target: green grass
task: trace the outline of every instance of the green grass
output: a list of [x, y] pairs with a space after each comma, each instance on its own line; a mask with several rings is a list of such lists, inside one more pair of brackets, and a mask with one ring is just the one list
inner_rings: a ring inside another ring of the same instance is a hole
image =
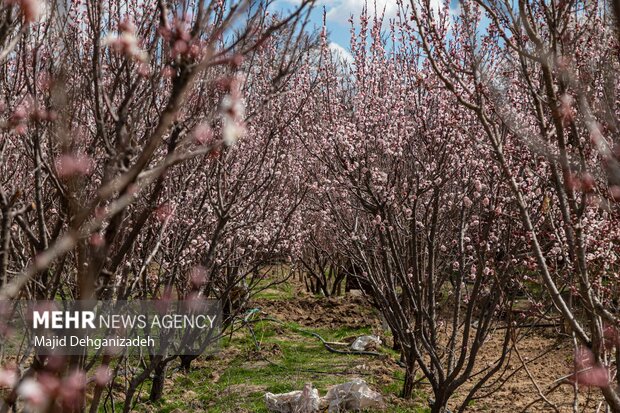
[[[281, 393], [301, 389], [305, 383], [311, 382], [323, 396], [331, 386], [345, 382], [354, 377], [362, 377], [373, 388], [384, 394], [399, 394], [404, 372], [398, 370], [393, 373], [394, 380], [386, 384], [380, 382], [371, 374], [360, 374], [355, 367], [368, 363], [378, 363], [373, 357], [335, 354], [327, 351], [318, 339], [297, 331], [301, 327], [293, 322], [280, 325], [268, 322], [254, 323], [255, 334], [262, 349], [278, 349], [275, 353], [267, 351], [263, 354], [269, 361], [257, 357], [255, 342], [246, 328], [234, 334], [232, 340], [225, 339], [220, 357], [226, 358], [226, 353], [235, 352], [231, 359], [198, 360], [193, 369], [187, 374], [169, 371], [168, 376], [172, 378], [172, 384], [167, 387], [163, 399], [155, 403], [146, 402], [150, 382], [146, 384], [135, 410], [141, 412], [170, 412], [203, 411], [217, 413], [248, 412], [267, 413], [264, 401], [264, 392]], [[357, 329], [342, 327], [334, 330], [312, 329], [328, 341], [338, 341], [351, 337], [371, 333], [369, 328]], [[413, 407], [394, 407], [386, 409], [391, 412], [422, 412], [426, 410]], [[385, 353], [394, 358], [394, 353], [386, 348]], [[218, 381], [214, 382], [214, 372], [218, 374]]]
[[253, 297], [256, 299], [264, 299], [274, 301], [291, 299], [295, 297], [295, 289], [292, 278], [288, 276], [287, 271], [280, 268], [268, 268], [262, 271], [266, 276], [257, 283], [256, 288], [257, 294]]
[[254, 298], [259, 299], [264, 299], [272, 301], [285, 300], [293, 298], [295, 293], [294, 288], [288, 281], [284, 281], [276, 285], [269, 285], [274, 281], [265, 281], [261, 280], [258, 284], [258, 286], [261, 290], [256, 294]]
[[[163, 398], [155, 403], [148, 401], [151, 382], [147, 380], [134, 400], [135, 408], [131, 411], [142, 412], [182, 413], [188, 411], [222, 413], [267, 413], [264, 398], [265, 392], [282, 393], [300, 389], [310, 381], [323, 397], [331, 386], [349, 381], [357, 376], [364, 379], [370, 387], [383, 395], [387, 405], [386, 412], [407, 413], [419, 413], [429, 411], [424, 407], [417, 406], [426, 404], [426, 396], [420, 393], [416, 397], [417, 401], [392, 403], [401, 390], [405, 372], [391, 363], [387, 369], [382, 360], [372, 356], [336, 354], [328, 351], [318, 339], [306, 331], [317, 333], [329, 342], [347, 342], [358, 336], [375, 333], [370, 326], [357, 328], [344, 325], [334, 328], [317, 328], [305, 327], [290, 321], [277, 322], [265, 321], [252, 322], [254, 337], [247, 327], [242, 327], [230, 337], [226, 336], [221, 343], [220, 352], [211, 357], [202, 357], [194, 361], [190, 372], [178, 372], [178, 362], [174, 362], [169, 366]], [[298, 295], [299, 281], [291, 279], [270, 286], [274, 279], [282, 280], [285, 273], [281, 268], [269, 268], [267, 272], [269, 276], [258, 283], [263, 289], [254, 298], [260, 301], [283, 301], [296, 299]], [[396, 360], [399, 354], [384, 346], [380, 351], [387, 357]], [[122, 411], [123, 403], [117, 400], [114, 411]], [[261, 350], [257, 352], [257, 343]]]

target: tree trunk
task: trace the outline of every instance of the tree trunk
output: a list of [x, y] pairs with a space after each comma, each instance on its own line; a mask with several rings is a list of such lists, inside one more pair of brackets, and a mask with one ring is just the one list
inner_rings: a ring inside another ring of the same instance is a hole
[[600, 388], [609, 407], [612, 412], [616, 413], [620, 413], [620, 397], [616, 391], [613, 387], [608, 385], [608, 386]]
[[405, 373], [405, 378], [402, 391], [402, 397], [405, 399], [410, 399], [412, 398], [415, 380], [415, 375], [414, 362], [405, 361], [407, 367]]
[[181, 363], [180, 367], [183, 371], [188, 372], [190, 371], [191, 363], [193, 360], [197, 358], [197, 356], [189, 355], [180, 355]]
[[154, 370], [154, 374], [149, 398], [152, 402], [160, 400], [163, 395], [165, 381], [165, 377], [167, 368], [167, 363], [163, 362], [159, 362], [157, 366]]
[[[99, 406], [103, 392], [106, 386], [106, 384], [101, 383], [97, 383], [94, 390], [93, 394], [93, 398], [91, 403], [89, 413], [97, 413], [99, 410]], [[109, 365], [111, 359], [110, 355], [107, 354], [103, 356], [101, 366], [104, 367]]]
[[448, 398], [443, 394], [435, 394], [436, 399], [432, 405], [431, 408], [431, 413], [447, 413], [448, 411], [447, 406], [447, 402]]
[[392, 349], [395, 351], [402, 351], [402, 347], [395, 330], [391, 327], [390, 328], [393, 339], [393, 344]]

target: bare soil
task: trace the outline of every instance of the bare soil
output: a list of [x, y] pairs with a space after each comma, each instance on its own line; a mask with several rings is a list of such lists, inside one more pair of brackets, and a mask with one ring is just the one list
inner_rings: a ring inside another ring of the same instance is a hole
[[332, 329], [346, 327], [354, 329], [358, 328], [369, 327], [377, 329], [381, 329], [381, 322], [376, 310], [371, 307], [366, 298], [361, 295], [353, 295], [349, 294], [344, 296], [324, 298], [319, 298], [299, 292], [297, 298], [273, 301], [266, 299], [256, 299], [252, 305], [259, 307], [262, 312], [284, 321], [297, 323], [304, 326], [309, 327]]
[[[322, 298], [306, 294], [301, 283], [284, 297], [254, 299], [250, 308], [260, 308], [262, 316], [276, 318], [285, 324], [269, 323], [269, 338], [263, 340], [259, 349], [250, 341], [247, 329], [242, 329], [234, 333], [229, 345], [213, 356], [197, 360], [191, 373], [175, 372], [166, 381], [166, 386], [171, 394], [169, 408], [161, 410], [162, 405], [145, 405], [140, 411], [170, 411], [177, 413], [184, 411], [228, 413], [266, 413], [263, 396], [266, 391], [283, 392], [301, 388], [305, 382], [312, 382], [324, 393], [331, 385], [348, 381], [355, 377], [362, 377], [376, 390], [382, 393], [387, 407], [385, 412], [427, 413], [432, 391], [419, 372], [420, 381], [413, 400], [405, 400], [397, 396], [402, 385], [403, 369], [397, 362], [398, 354], [386, 349], [380, 349], [386, 355], [382, 357], [336, 355], [328, 352], [315, 338], [290, 328], [290, 322], [295, 323], [305, 330], [318, 332], [335, 337], [342, 342], [351, 342], [362, 330], [379, 335], [387, 346], [391, 345], [390, 333], [379, 314], [361, 294], [353, 294], [330, 298]], [[477, 399], [468, 405], [466, 412], [572, 412], [576, 400], [579, 412], [597, 412], [602, 399], [597, 388], [575, 390], [570, 382], [563, 379], [572, 373], [573, 351], [570, 339], [553, 328], [537, 328], [522, 331], [502, 373], [495, 376], [491, 386], [477, 393]], [[494, 363], [500, 354], [505, 330], [497, 329], [490, 335], [479, 356], [474, 371], [477, 372]], [[476, 381], [474, 376], [454, 396], [448, 406], [454, 412]], [[306, 357], [303, 362], [291, 362], [297, 357]], [[272, 365], [286, 366], [285, 371]]]
[[[553, 328], [534, 328], [522, 333], [517, 342], [516, 351], [512, 351], [504, 372], [497, 375], [492, 388], [481, 390], [466, 411], [475, 412], [570, 412], [577, 402], [578, 411], [595, 412], [600, 406], [602, 398], [597, 388], [580, 388], [576, 394], [572, 384], [564, 378], [571, 374], [573, 359], [572, 342]], [[295, 298], [275, 301], [256, 300], [253, 304], [269, 315], [284, 321], [294, 322], [308, 328], [357, 328], [370, 327], [374, 333], [384, 336], [388, 334], [378, 314], [363, 296], [351, 295], [329, 298], [317, 298], [299, 291]], [[393, 359], [360, 360], [360, 365], [350, 373], [361, 372], [371, 375], [380, 381], [390, 382], [394, 380], [394, 373], [401, 368]], [[488, 338], [478, 359], [475, 372], [493, 363], [500, 356], [505, 330], [497, 330]], [[405, 401], [394, 395], [384, 395], [389, 405], [402, 409], [409, 405], [412, 411], [427, 404], [426, 398], [432, 398], [432, 392], [429, 385], [421, 382], [419, 394], [425, 394], [413, 401]], [[454, 397], [451, 407], [456, 407], [476, 381], [473, 377]]]

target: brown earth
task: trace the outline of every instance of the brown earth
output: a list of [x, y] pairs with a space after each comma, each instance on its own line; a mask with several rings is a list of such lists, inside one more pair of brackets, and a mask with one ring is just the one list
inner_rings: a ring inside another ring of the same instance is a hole
[[[562, 378], [570, 375], [572, 366], [572, 342], [553, 328], [536, 328], [521, 332], [515, 349], [511, 352], [504, 372], [495, 377], [495, 387], [478, 392], [477, 398], [466, 411], [479, 412], [572, 412], [575, 401], [575, 391], [572, 384]], [[370, 327], [372, 331], [381, 335], [387, 334], [378, 314], [363, 296], [356, 295], [328, 298], [319, 298], [307, 295], [300, 291], [295, 298], [273, 301], [261, 299], [252, 303], [265, 313], [281, 320], [291, 321], [308, 328], [335, 328], [350, 327], [355, 328]], [[393, 359], [383, 360], [376, 359], [362, 362], [350, 373], [363, 372], [381, 380], [393, 381], [394, 373], [399, 367]], [[492, 364], [501, 353], [505, 330], [496, 330], [487, 340], [477, 361], [475, 371]], [[578, 412], [596, 412], [602, 400], [597, 388], [578, 390]], [[466, 393], [475, 383], [475, 379], [471, 379], [456, 394], [450, 404], [453, 409], [465, 397]], [[423, 399], [413, 403], [404, 401], [393, 395], [386, 395], [387, 402], [393, 406], [413, 406], [425, 405]], [[432, 399], [432, 392], [428, 384], [420, 383], [420, 391]]]
[[279, 300], [258, 299], [254, 301], [252, 305], [260, 308], [262, 312], [282, 320], [297, 323], [306, 327], [335, 328], [345, 327], [356, 328], [368, 327], [381, 328], [381, 323], [377, 313], [369, 304], [367, 299], [360, 295], [350, 295], [336, 297], [318, 298], [300, 292], [295, 299]]

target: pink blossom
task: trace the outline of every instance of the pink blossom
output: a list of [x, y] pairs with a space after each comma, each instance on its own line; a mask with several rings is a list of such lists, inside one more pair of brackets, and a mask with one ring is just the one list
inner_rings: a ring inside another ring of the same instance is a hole
[[10, 4], [17, 4], [19, 7], [23, 15], [25, 20], [30, 23], [38, 21], [45, 13], [46, 6], [44, 2], [40, 0], [8, 0], [7, 3]]
[[229, 118], [224, 118], [224, 125], [222, 135], [223, 140], [226, 145], [231, 146], [235, 144], [245, 133], [245, 127], [240, 123], [234, 120]]
[[151, 71], [150, 66], [146, 63], [142, 62], [144, 63], [139, 64], [137, 72], [140, 76], [144, 77], [148, 77], [151, 73]]
[[77, 175], [86, 175], [91, 173], [93, 166], [93, 162], [88, 156], [81, 154], [73, 155], [75, 154], [63, 154], [56, 159], [55, 164], [57, 172], [60, 177], [69, 177]]
[[48, 372], [43, 372], [38, 375], [38, 381], [44, 389], [47, 394], [51, 395], [57, 392], [60, 387], [60, 381], [58, 377]]
[[105, 240], [103, 236], [99, 233], [94, 233], [96, 234], [92, 234], [89, 239], [90, 244], [96, 247], [97, 247], [101, 246], [105, 244]]
[[207, 280], [207, 272], [205, 268], [201, 266], [195, 266], [197, 267], [193, 267], [190, 273], [190, 279], [191, 283], [196, 287], [199, 287], [205, 284]]
[[604, 340], [605, 346], [609, 351], [620, 344], [620, 336], [617, 329], [613, 326], [609, 325], [604, 328], [603, 333]]
[[202, 144], [208, 143], [212, 140], [213, 136], [213, 132], [211, 128], [205, 123], [201, 123], [196, 126], [193, 132], [193, 136], [197, 143]]
[[16, 126], [15, 125], [14, 132], [18, 135], [24, 135], [27, 133], [28, 129], [27, 125], [22, 123], [21, 123]]
[[174, 213], [174, 208], [170, 203], [166, 202], [160, 205], [155, 211], [155, 218], [159, 221], [163, 222], [168, 220]]
[[216, 147], [209, 151], [208, 156], [210, 159], [214, 159], [219, 157], [221, 153], [221, 151]]
[[162, 69], [162, 76], [166, 78], [172, 78], [175, 74], [175, 69], [170, 66], [166, 66], [166, 67]]
[[73, 410], [80, 406], [82, 402], [86, 385], [86, 374], [80, 370], [75, 370], [64, 379], [60, 388], [60, 396], [65, 407]]
[[608, 368], [604, 366], [595, 360], [595, 357], [591, 350], [585, 347], [580, 347], [575, 351], [574, 362], [575, 374], [570, 378], [583, 386], [603, 387], [609, 385], [609, 373]]
[[592, 175], [588, 173], [584, 173], [581, 179], [581, 186], [583, 191], [586, 192], [590, 192], [594, 189], [595, 185], [595, 181]]
[[94, 380], [96, 384], [100, 386], [104, 386], [108, 384], [112, 378], [112, 371], [109, 367], [105, 365], [100, 365], [96, 370], [94, 376]]
[[140, 48], [135, 33], [135, 27], [131, 21], [127, 20], [118, 25], [121, 32], [120, 34], [110, 34], [103, 40], [103, 44], [110, 46], [111, 49], [118, 53], [122, 53], [131, 58], [144, 62], [148, 59], [148, 54]]
[[559, 113], [561, 117], [564, 124], [567, 125], [569, 124], [574, 120], [575, 112], [572, 106], [574, 102], [574, 98], [568, 94], [563, 94], [560, 98], [560, 102]]
[[11, 117], [11, 121], [16, 123], [17, 122], [24, 120], [27, 116], [27, 112], [25, 108], [22, 106], [20, 106], [16, 108]]
[[20, 384], [17, 389], [18, 396], [23, 399], [30, 408], [34, 410], [39, 410], [45, 408], [49, 402], [49, 398], [43, 386], [38, 381], [33, 378], [25, 378]]
[[482, 184], [480, 180], [475, 180], [474, 182], [474, 186], [476, 191], [479, 192], [482, 190]]
[[188, 55], [192, 58], [194, 59], [199, 58], [202, 50], [200, 46], [198, 44], [192, 43], [189, 49]]
[[173, 50], [175, 55], [181, 55], [185, 53], [189, 48], [189, 47], [186, 41], [179, 39], [174, 44]]
[[8, 369], [0, 368], [0, 388], [7, 388], [12, 389], [16, 385], [18, 377], [16, 371], [12, 369]]
[[36, 108], [31, 114], [31, 118], [36, 121], [45, 121], [47, 118], [47, 114], [46, 110], [41, 108]]

